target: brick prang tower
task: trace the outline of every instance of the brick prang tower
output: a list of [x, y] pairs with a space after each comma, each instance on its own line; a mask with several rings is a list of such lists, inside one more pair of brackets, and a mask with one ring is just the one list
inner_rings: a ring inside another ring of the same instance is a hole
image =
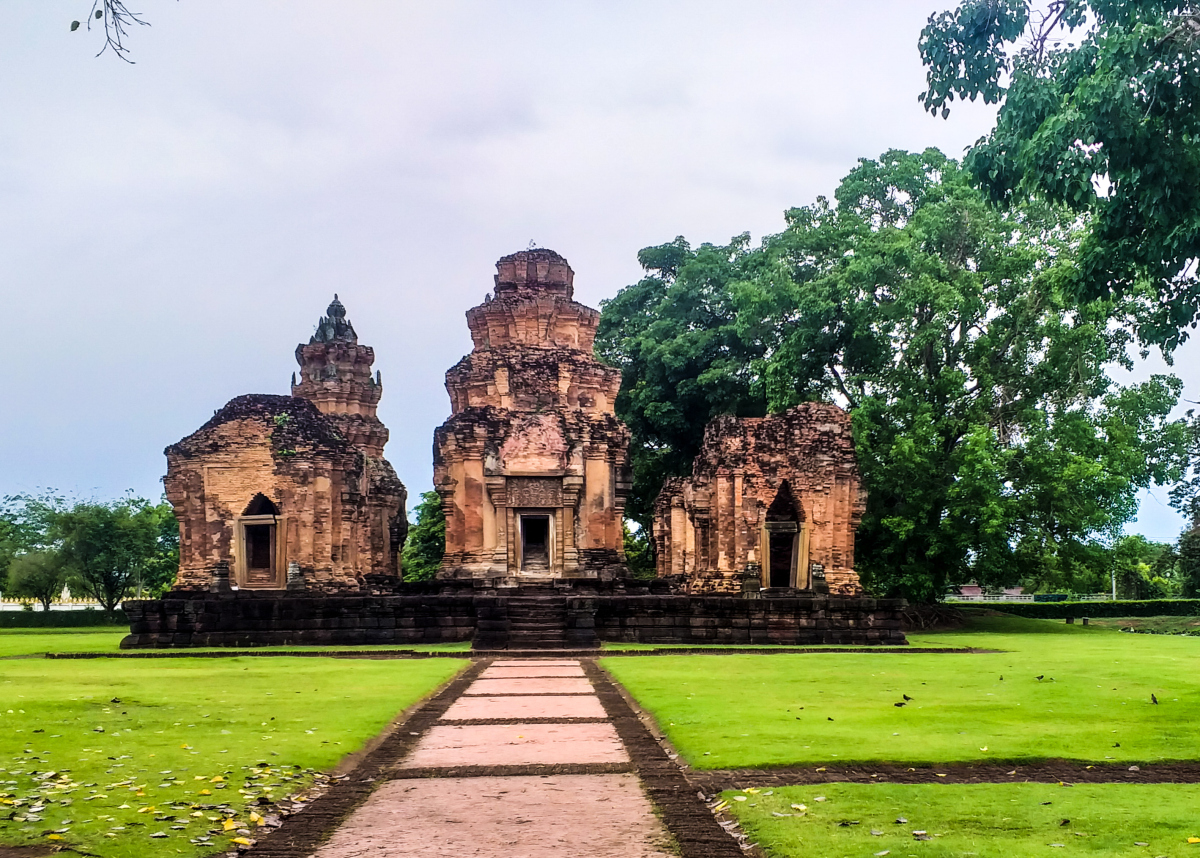
[[373, 377], [371, 371], [374, 360], [374, 348], [359, 344], [354, 328], [346, 317], [346, 309], [336, 295], [309, 341], [296, 347], [296, 358], [302, 371], [298, 384], [293, 373], [291, 395], [309, 400], [335, 425], [346, 440], [372, 457], [380, 458], [389, 436], [387, 428], [377, 417], [377, 406], [382, 394], [381, 376], [377, 371]]

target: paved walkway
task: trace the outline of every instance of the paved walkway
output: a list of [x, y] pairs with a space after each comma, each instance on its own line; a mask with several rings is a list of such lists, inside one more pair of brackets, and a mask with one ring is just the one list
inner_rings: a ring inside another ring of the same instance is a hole
[[314, 858], [390, 858], [404, 856], [468, 856], [479, 858], [663, 858], [673, 855], [669, 837], [639, 781], [628, 752], [579, 659], [494, 660], [416, 739], [408, 754], [379, 774], [385, 779], [316, 852]]

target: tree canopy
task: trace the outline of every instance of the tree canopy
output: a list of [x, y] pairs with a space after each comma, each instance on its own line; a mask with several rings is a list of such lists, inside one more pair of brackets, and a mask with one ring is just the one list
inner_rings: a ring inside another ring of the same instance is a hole
[[970, 151], [964, 165], [991, 199], [1014, 205], [1032, 197], [1064, 207], [1084, 219], [1077, 256], [1066, 270], [1074, 294], [1085, 299], [1113, 296], [1142, 299], [1147, 311], [1138, 318], [1141, 338], [1173, 349], [1200, 317], [1200, 280], [1197, 275], [1200, 238], [1200, 15], [1194, 3], [1153, 0], [965, 0], [953, 11], [931, 15], [918, 44], [927, 69], [928, 89], [919, 97], [928, 111], [947, 117], [955, 97], [1000, 104], [996, 128]]
[[[1082, 550], [1093, 536], [1133, 517], [1138, 488], [1179, 479], [1187, 438], [1186, 425], [1167, 418], [1181, 391], [1179, 380], [1166, 375], [1123, 388], [1113, 383], [1104, 368], [1129, 364], [1127, 348], [1142, 305], [1115, 295], [1078, 304], [1070, 291], [1070, 274], [1083, 236], [1071, 211], [1037, 202], [1001, 211], [990, 204], [958, 164], [933, 149], [922, 153], [889, 152], [876, 161], [863, 160], [842, 182], [834, 198], [787, 212], [785, 230], [752, 249], [744, 236], [725, 247], [690, 248], [682, 239], [640, 255], [649, 275], [604, 306], [598, 349], [626, 373], [617, 409], [634, 435], [635, 511], [647, 511], [664, 473], [687, 473], [708, 417], [723, 411], [750, 414], [781, 410], [808, 399], [833, 399], [851, 410], [868, 506], [857, 540], [856, 567], [874, 591], [930, 601], [965, 579], [1010, 584]], [[639, 480], [635, 469], [647, 460], [653, 467]]]
[[0, 557], [8, 574], [8, 589], [12, 592], [37, 598], [45, 604], [61, 590], [64, 583], [77, 593], [86, 593], [98, 601], [111, 613], [128, 594], [157, 595], [172, 585], [179, 567], [179, 529], [171, 507], [166, 501], [155, 504], [132, 496], [109, 502], [68, 502], [49, 493], [41, 496], [25, 495], [6, 498], [0, 508]]
[[432, 490], [420, 494], [420, 501], [414, 509], [415, 521], [409, 529], [402, 553], [402, 566], [404, 580], [409, 582], [432, 581], [440, 567], [445, 549], [445, 518], [439, 495]]

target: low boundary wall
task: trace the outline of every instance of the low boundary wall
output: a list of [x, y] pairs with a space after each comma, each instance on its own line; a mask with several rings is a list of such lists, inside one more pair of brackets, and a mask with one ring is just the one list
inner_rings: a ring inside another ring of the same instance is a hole
[[[162, 600], [130, 600], [123, 604], [131, 626], [121, 648], [298, 646], [303, 645], [406, 645], [474, 641], [476, 648], [499, 649], [507, 647], [508, 614], [506, 593], [382, 595], [312, 595], [290, 592], [213, 594], [197, 592], [170, 594]], [[906, 645], [901, 616], [905, 601], [821, 596], [751, 598], [673, 595], [589, 595], [567, 591], [554, 597], [565, 601], [566, 638], [571, 646], [588, 647], [607, 641], [651, 644]]]

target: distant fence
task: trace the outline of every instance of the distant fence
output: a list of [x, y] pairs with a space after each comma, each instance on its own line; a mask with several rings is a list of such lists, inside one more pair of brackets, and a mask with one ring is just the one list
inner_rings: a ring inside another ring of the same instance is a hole
[[[51, 603], [51, 611], [68, 611], [93, 609], [98, 610], [103, 608], [95, 599], [82, 597], [78, 598], [72, 597], [65, 599], [59, 599]], [[26, 599], [12, 599], [0, 597], [0, 611], [27, 611], [31, 610], [42, 611], [41, 603], [36, 600]]]

